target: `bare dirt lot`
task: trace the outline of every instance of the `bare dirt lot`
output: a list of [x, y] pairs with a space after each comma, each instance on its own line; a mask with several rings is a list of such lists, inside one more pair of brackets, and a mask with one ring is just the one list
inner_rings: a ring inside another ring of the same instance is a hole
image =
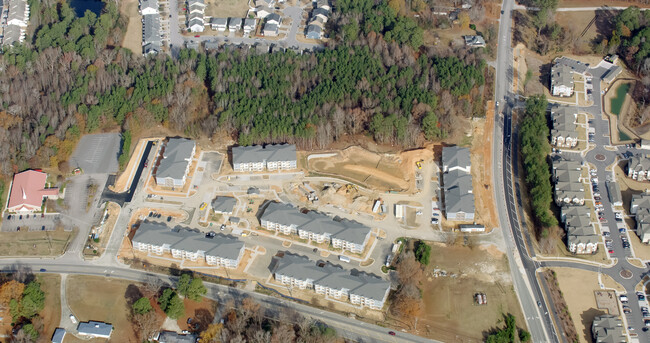
[[639, 7], [646, 8], [650, 7], [650, 5], [647, 1], [643, 0], [601, 0], [596, 3], [592, 0], [560, 0], [558, 6], [559, 8], [566, 7], [591, 7], [607, 5], [607, 6], [618, 7], [635, 6]]
[[221, 18], [233, 17], [237, 17], [244, 18], [249, 8], [246, 1], [238, 0], [207, 0], [206, 2], [205, 15], [207, 16]]
[[406, 192], [412, 188], [411, 182], [413, 175], [416, 160], [432, 158], [432, 151], [426, 149], [410, 151], [397, 154], [383, 154], [373, 153], [354, 145], [337, 153], [334, 157], [314, 158], [308, 161], [308, 168], [312, 171], [319, 174], [338, 177], [352, 181], [366, 187], [383, 191], [397, 191]]
[[69, 276], [66, 285], [66, 294], [68, 305], [79, 321], [96, 320], [111, 323], [115, 329], [111, 337], [111, 341], [118, 342], [136, 342], [137, 340], [128, 317], [129, 311], [125, 297], [127, 288], [132, 283], [127, 281], [101, 277], [85, 276]]
[[607, 313], [606, 311], [597, 308], [596, 298], [594, 292], [600, 290], [598, 283], [598, 278], [597, 273], [587, 271], [568, 268], [554, 268], [559, 285], [567, 305], [569, 313], [574, 323], [578, 336], [580, 342], [592, 342], [591, 333], [591, 325], [595, 316]]
[[[516, 316], [518, 326], [524, 327], [525, 323], [516, 295], [512, 287], [508, 265], [505, 255], [493, 247], [486, 248], [478, 247], [446, 246], [442, 244], [434, 244], [432, 250], [431, 259], [422, 288], [425, 307], [417, 328], [423, 328], [420, 334], [446, 342], [483, 342], [485, 334], [495, 328], [504, 314], [510, 313]], [[476, 292], [486, 293], [488, 305], [476, 305], [473, 297]], [[447, 276], [434, 277], [434, 269], [447, 271]]]
[[139, 55], [142, 51], [142, 26], [141, 17], [138, 11], [139, 4], [137, 0], [125, 0], [121, 2], [120, 9], [121, 14], [128, 18], [128, 23], [121, 46], [129, 49], [134, 53]]
[[0, 233], [0, 254], [3, 256], [57, 256], [63, 254], [67, 245], [73, 239], [76, 230], [71, 232], [65, 231], [60, 227], [54, 231], [36, 231], [28, 232], [24, 231], [14, 232], [4, 232]]
[[488, 109], [485, 119], [472, 120], [472, 127], [474, 139], [471, 149], [471, 162], [473, 166], [481, 166], [472, 168], [473, 186], [473, 190], [475, 197], [475, 203], [477, 211], [477, 216], [476, 221], [485, 225], [487, 231], [490, 231], [497, 226], [496, 219], [496, 208], [494, 205], [494, 193], [492, 187], [492, 166], [491, 168], [492, 155], [493, 137], [491, 129], [494, 121], [494, 108], [491, 101], [488, 101]]

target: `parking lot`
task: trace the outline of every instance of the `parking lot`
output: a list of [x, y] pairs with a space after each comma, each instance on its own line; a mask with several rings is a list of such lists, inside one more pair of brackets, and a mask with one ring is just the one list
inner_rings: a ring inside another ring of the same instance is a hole
[[[54, 231], [57, 226], [62, 226], [63, 224], [59, 214], [40, 214], [26, 214], [22, 215], [18, 214], [12, 215], [6, 215], [3, 221], [2, 228], [2, 232], [31, 231]], [[66, 231], [72, 231], [71, 227], [64, 226]]]

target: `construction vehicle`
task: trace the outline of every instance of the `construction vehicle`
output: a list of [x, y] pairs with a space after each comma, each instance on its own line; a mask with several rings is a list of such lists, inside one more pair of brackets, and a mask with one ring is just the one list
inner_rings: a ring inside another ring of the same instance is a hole
[[348, 192], [350, 192], [354, 190], [354, 191], [358, 191], [358, 187], [356, 185], [352, 184], [348, 184], [346, 185], [347, 191]]
[[422, 163], [425, 161], [423, 160], [418, 160], [420, 161], [416, 161], [417, 170], [418, 169], [422, 169]]

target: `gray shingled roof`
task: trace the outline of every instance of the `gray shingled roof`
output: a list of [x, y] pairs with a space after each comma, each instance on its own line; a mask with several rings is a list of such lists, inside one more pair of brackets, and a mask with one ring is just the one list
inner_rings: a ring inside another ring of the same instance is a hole
[[264, 32], [273, 32], [277, 33], [278, 31], [278, 25], [274, 24], [270, 24], [268, 23], [264, 25]]
[[161, 35], [160, 14], [149, 14], [143, 16], [143, 41], [145, 44], [150, 43], [161, 43]]
[[330, 11], [324, 8], [317, 8], [312, 11], [312, 16], [321, 15], [325, 15], [323, 16], [329, 17], [330, 13]]
[[157, 169], [156, 177], [163, 178], [182, 179], [187, 169], [192, 152], [195, 147], [195, 143], [193, 140], [178, 138], [170, 138], [164, 149], [163, 157]]
[[141, 9], [148, 8], [152, 8], [158, 10], [159, 7], [158, 2], [157, 0], [140, 0], [140, 7]]
[[110, 324], [94, 321], [90, 321], [86, 322], [79, 322], [77, 330], [80, 334], [93, 335], [110, 336], [110, 335], [114, 327]]
[[221, 212], [232, 213], [235, 206], [237, 202], [236, 198], [232, 197], [224, 196], [218, 196], [212, 201], [211, 205], [213, 210], [216, 211]]
[[280, 23], [281, 17], [279, 14], [275, 13], [272, 13], [266, 17], [266, 19], [267, 23], [273, 21]]
[[3, 42], [2, 42], [4, 46], [10, 46], [14, 44], [15, 43], [19, 43], [22, 32], [22, 30], [19, 26], [15, 25], [9, 25], [4, 29], [3, 38]]
[[470, 153], [469, 149], [457, 146], [453, 146], [449, 147], [444, 147], [442, 150], [442, 165], [450, 169], [457, 166], [464, 168], [471, 165]]
[[228, 26], [231, 27], [241, 28], [243, 20], [241, 19], [243, 18], [229, 18], [229, 21]]
[[445, 208], [446, 213], [456, 213], [460, 212], [467, 213], [475, 213], [474, 197], [472, 193], [472, 179], [471, 175], [459, 170], [455, 170], [444, 174], [444, 180]]
[[384, 280], [377, 276], [360, 272], [346, 270], [339, 266], [333, 265], [327, 262], [320, 266], [320, 264], [310, 260], [306, 257], [290, 254], [285, 254], [283, 258], [279, 258], [275, 269], [272, 273], [276, 274], [289, 276], [299, 280], [310, 280], [317, 284], [336, 289], [348, 289], [350, 294], [357, 294], [374, 300], [383, 301], [390, 287], [390, 282]]
[[319, 38], [321, 33], [321, 29], [319, 26], [315, 25], [308, 25], [307, 28], [307, 36], [316, 35], [317, 35]]
[[622, 72], [622, 68], [619, 66], [614, 66], [606, 72], [604, 76], [602, 78], [606, 83], [610, 83], [611, 82]]
[[595, 342], [602, 343], [614, 343], [627, 342], [627, 338], [624, 333], [623, 323], [621, 319], [612, 315], [602, 315], [594, 318], [592, 326], [592, 333]]
[[162, 343], [195, 343], [197, 338], [195, 334], [179, 334], [175, 332], [171, 331], [162, 331], [159, 335], [157, 342]]
[[552, 87], [561, 86], [569, 87], [573, 87], [574, 82], [573, 79], [572, 72], [571, 68], [563, 64], [555, 64], [551, 69], [551, 83]]
[[245, 244], [232, 236], [218, 234], [212, 238], [208, 238], [203, 234], [187, 228], [178, 226], [171, 230], [166, 224], [157, 222], [150, 222], [145, 220], [136, 231], [132, 241], [146, 243], [159, 246], [166, 244], [170, 245], [171, 249], [175, 249], [187, 251], [204, 251], [206, 255], [216, 256], [233, 260], [238, 258], [241, 250]]
[[608, 189], [608, 195], [609, 199], [612, 204], [618, 203], [622, 203], [622, 196], [619, 184], [616, 182], [606, 181], [606, 185]]
[[340, 239], [357, 244], [363, 244], [371, 230], [370, 228], [358, 222], [350, 220], [344, 219], [337, 221], [323, 213], [312, 211], [303, 214], [297, 208], [290, 205], [271, 201], [260, 218], [264, 220], [285, 225], [294, 225], [299, 229], [323, 235], [328, 234], [333, 238]]
[[255, 28], [256, 24], [256, 20], [251, 18], [246, 18], [244, 21], [244, 27], [250, 27], [251, 29]]
[[216, 18], [214, 17], [210, 19], [210, 24], [220, 26], [227, 26], [228, 20], [227, 18]]
[[645, 171], [650, 170], [650, 159], [647, 158], [642, 156], [632, 156], [628, 161], [628, 167], [627, 165], [628, 170], [639, 171]]
[[291, 144], [272, 144], [264, 146], [259, 145], [232, 147], [233, 163], [249, 163], [254, 162], [254, 163], [266, 161], [266, 162], [293, 161], [297, 159], [295, 145]]

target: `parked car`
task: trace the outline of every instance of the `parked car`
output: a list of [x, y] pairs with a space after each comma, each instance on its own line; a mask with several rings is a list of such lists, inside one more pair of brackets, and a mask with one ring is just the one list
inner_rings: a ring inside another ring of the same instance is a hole
[[76, 318], [73, 314], [69, 314], [71, 315], [69, 317], [73, 324], [77, 324], [78, 322]]
[[[393, 331], [389, 331], [388, 334], [392, 336], [395, 336], [397, 334]], [[503, 11], [502, 12], [503, 14]]]
[[619, 228], [619, 232], [621, 233], [625, 233], [626, 231], [626, 229], [624, 228]]

